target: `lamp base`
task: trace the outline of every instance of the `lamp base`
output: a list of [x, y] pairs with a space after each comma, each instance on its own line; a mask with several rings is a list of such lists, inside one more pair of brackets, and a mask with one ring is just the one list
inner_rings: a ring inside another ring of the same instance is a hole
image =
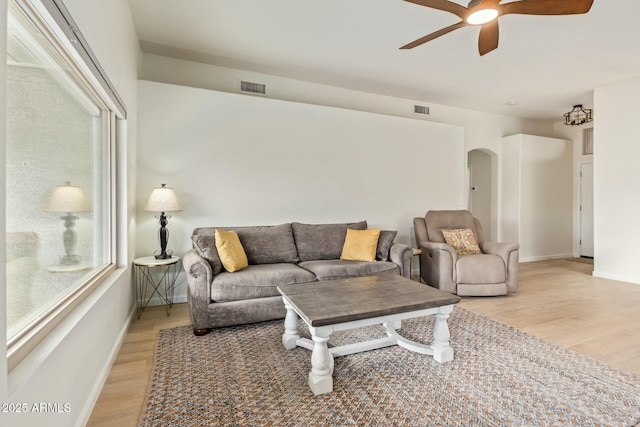
[[166, 227], [167, 221], [168, 216], [162, 211], [159, 220], [161, 227], [158, 233], [160, 244], [160, 252], [155, 251], [155, 259], [168, 259], [172, 258], [173, 251], [171, 249], [167, 249], [167, 244], [169, 235], [169, 231]]
[[168, 259], [172, 258], [172, 254], [169, 254], [165, 252], [158, 254], [155, 255], [155, 259]]

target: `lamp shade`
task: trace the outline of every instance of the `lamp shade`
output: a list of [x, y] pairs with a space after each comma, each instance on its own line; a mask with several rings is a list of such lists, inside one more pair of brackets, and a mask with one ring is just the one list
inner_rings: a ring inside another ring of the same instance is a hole
[[88, 201], [84, 193], [80, 187], [74, 186], [72, 187], [68, 181], [65, 186], [56, 186], [53, 191], [49, 199], [45, 208], [45, 211], [52, 212], [86, 212], [90, 210]]
[[162, 184], [161, 188], [157, 188], [153, 190], [144, 207], [144, 211], [159, 212], [176, 212], [182, 210], [179, 204], [175, 193], [173, 189], [165, 187], [165, 184]]

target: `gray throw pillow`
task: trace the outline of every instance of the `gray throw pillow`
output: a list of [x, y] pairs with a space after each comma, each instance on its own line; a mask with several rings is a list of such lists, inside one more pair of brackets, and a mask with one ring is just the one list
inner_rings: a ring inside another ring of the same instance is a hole
[[365, 230], [367, 226], [366, 220], [354, 223], [330, 224], [306, 224], [294, 222], [292, 226], [295, 242], [298, 252], [300, 262], [318, 260], [339, 259], [345, 242], [347, 228], [358, 230]]
[[220, 273], [224, 270], [223, 266], [218, 254], [215, 243], [215, 237], [211, 235], [196, 234], [192, 236], [193, 247], [198, 251], [199, 255], [208, 261], [211, 266], [213, 274], [216, 275]]
[[382, 230], [379, 237], [377, 246], [376, 255], [376, 260], [383, 261], [388, 261], [390, 249], [397, 234], [397, 231], [386, 230]]

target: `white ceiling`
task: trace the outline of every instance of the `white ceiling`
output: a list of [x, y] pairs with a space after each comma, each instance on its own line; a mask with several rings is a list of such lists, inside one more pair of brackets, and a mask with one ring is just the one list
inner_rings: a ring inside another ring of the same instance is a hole
[[584, 103], [587, 108], [592, 108], [592, 90], [597, 87], [640, 76], [640, 0], [596, 0], [588, 14], [568, 16], [506, 15], [500, 18], [500, 41], [498, 49], [481, 57], [477, 47], [478, 27], [462, 28], [411, 50], [399, 50], [400, 46], [459, 21], [454, 15], [400, 0], [129, 0], [141, 46], [144, 51], [248, 70], [432, 103], [529, 118], [560, 121], [573, 104]]

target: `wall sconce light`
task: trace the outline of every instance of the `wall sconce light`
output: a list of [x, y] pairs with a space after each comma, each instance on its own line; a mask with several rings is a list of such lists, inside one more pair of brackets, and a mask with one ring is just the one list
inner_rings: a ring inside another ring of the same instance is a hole
[[84, 193], [80, 187], [75, 186], [71, 186], [68, 180], [65, 185], [55, 187], [51, 195], [45, 208], [45, 211], [52, 212], [66, 213], [66, 215], [60, 217], [64, 222], [65, 230], [63, 234], [63, 242], [65, 250], [65, 255], [60, 258], [59, 265], [75, 265], [80, 263], [81, 257], [73, 253], [77, 242], [77, 234], [75, 230], [75, 223], [79, 218], [72, 214], [78, 212], [87, 212], [90, 210], [88, 201]]
[[165, 186], [165, 184], [161, 184], [161, 188], [157, 188], [153, 190], [144, 207], [144, 211], [156, 212], [160, 212], [160, 216], [156, 216], [161, 226], [159, 230], [160, 252], [155, 251], [155, 259], [168, 259], [172, 257], [173, 250], [166, 251], [169, 234], [166, 226], [171, 215], [165, 215], [166, 212], [176, 212], [182, 210], [179, 204], [174, 190]]
[[592, 109], [584, 109], [582, 104], [573, 105], [573, 109], [569, 112], [564, 114], [565, 121], [564, 122], [565, 125], [581, 125], [592, 121]]

